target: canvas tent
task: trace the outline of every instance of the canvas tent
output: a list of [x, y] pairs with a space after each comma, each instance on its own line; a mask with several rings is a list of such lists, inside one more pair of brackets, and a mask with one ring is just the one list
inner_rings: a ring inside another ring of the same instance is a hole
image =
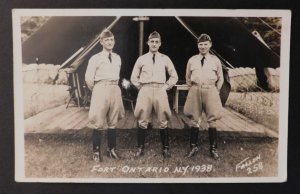
[[[73, 77], [70, 81], [79, 83], [76, 85], [84, 85], [84, 75], [88, 59], [94, 54], [100, 51], [100, 45], [96, 44], [92, 48], [90, 43], [94, 40], [102, 29], [109, 26], [115, 21], [112, 30], [115, 35], [116, 43], [114, 51], [120, 55], [122, 60], [122, 66], [121, 73], [122, 77], [129, 78], [135, 62], [139, 54], [141, 37], [146, 42], [148, 34], [155, 30], [161, 34], [162, 38], [162, 45], [160, 51], [167, 54], [172, 60], [178, 73], [179, 80], [185, 80], [185, 71], [187, 60], [193, 55], [199, 53], [194, 38], [202, 33], [209, 33], [212, 39], [214, 52], [222, 61], [224, 66], [243, 67], [255, 67], [260, 84], [265, 89], [267, 85], [264, 73], [264, 67], [270, 67], [274, 68], [279, 67], [280, 63], [279, 57], [256, 38], [238, 19], [230, 17], [158, 17], [149, 17], [149, 20], [143, 23], [143, 38], [140, 34], [140, 23], [133, 20], [134, 16], [130, 17], [129, 16], [118, 18], [116, 22], [116, 17], [90, 16], [75, 16], [69, 17], [66, 16], [62, 17], [53, 17], [40, 29], [26, 41], [22, 44], [22, 51], [23, 63], [28, 64], [35, 63], [38, 58], [38, 63], [62, 64], [80, 48], [90, 47], [87, 53], [85, 49], [67, 63], [64, 67], [69, 67], [75, 72], [77, 77]], [[147, 45], [143, 43], [143, 53], [147, 52]], [[80, 56], [84, 56], [80, 61], [77, 60]]]

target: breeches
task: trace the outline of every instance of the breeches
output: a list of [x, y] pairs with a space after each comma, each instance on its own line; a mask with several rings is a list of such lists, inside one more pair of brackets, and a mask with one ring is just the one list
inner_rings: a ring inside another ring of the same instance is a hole
[[139, 127], [146, 129], [148, 125], [150, 117], [154, 108], [155, 112], [157, 116], [157, 118], [159, 122], [159, 128], [162, 129], [166, 128], [168, 123], [168, 120], [171, 116], [171, 112], [168, 99], [167, 93], [163, 86], [163, 84], [145, 84], [140, 90], [138, 94], [137, 101], [134, 113], [135, 116], [138, 120]]
[[207, 117], [207, 120], [209, 127], [216, 127], [216, 120], [220, 119], [222, 114], [222, 106], [218, 91], [216, 87], [212, 85], [213, 86], [207, 87], [203, 87], [194, 85], [190, 88], [184, 107], [184, 114], [189, 117], [191, 117], [192, 125], [192, 127], [199, 127], [201, 122], [201, 119], [202, 111], [204, 111]]
[[122, 98], [121, 95], [121, 91], [118, 85], [114, 85], [102, 83], [97, 83], [93, 89], [89, 113], [89, 122], [88, 127], [95, 129], [101, 129], [103, 130], [109, 128], [115, 128], [118, 121], [124, 117], [125, 115]]

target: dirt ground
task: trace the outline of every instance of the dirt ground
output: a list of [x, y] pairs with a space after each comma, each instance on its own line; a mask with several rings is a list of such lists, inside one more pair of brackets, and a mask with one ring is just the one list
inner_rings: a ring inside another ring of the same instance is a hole
[[28, 178], [178, 178], [233, 177], [260, 177], [277, 176], [278, 140], [264, 137], [259, 137], [253, 138], [229, 135], [225, 132], [219, 135], [219, 152], [221, 156], [221, 161], [215, 161], [209, 157], [209, 145], [207, 131], [200, 132], [200, 150], [196, 156], [190, 159], [184, 157], [189, 148], [189, 130], [172, 131], [170, 143], [172, 158], [164, 160], [160, 152], [161, 150], [159, 131], [154, 129], [148, 132], [146, 139], [146, 152], [144, 156], [138, 159], [133, 156], [136, 149], [136, 133], [135, 129], [118, 131], [117, 148], [122, 158], [121, 160], [115, 160], [111, 159], [106, 156], [106, 134], [104, 134], [102, 148], [103, 162], [97, 163], [92, 160], [91, 130], [85, 129], [86, 130], [64, 132], [60, 134], [25, 134], [25, 176]]

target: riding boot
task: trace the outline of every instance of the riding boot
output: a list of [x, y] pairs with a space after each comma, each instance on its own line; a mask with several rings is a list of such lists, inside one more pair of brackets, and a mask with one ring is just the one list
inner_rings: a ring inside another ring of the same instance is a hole
[[93, 132], [92, 136], [93, 148], [93, 160], [96, 162], [100, 162], [102, 161], [101, 152], [101, 148], [100, 150], [101, 144], [101, 131], [97, 129], [94, 129]]
[[210, 148], [210, 153], [211, 157], [215, 159], [215, 160], [219, 160], [220, 158], [220, 157], [217, 150], [217, 132], [216, 128], [209, 128], [208, 130], [209, 134]]
[[107, 151], [108, 157], [115, 159], [120, 159], [120, 158], [116, 152], [116, 129], [108, 129], [107, 131], [107, 135], [108, 149]]
[[167, 128], [163, 129], [160, 129], [160, 134], [162, 145], [162, 153], [164, 158], [170, 158], [171, 156], [169, 149], [169, 129]]
[[145, 135], [146, 129], [144, 129], [140, 127], [138, 127], [137, 134], [138, 150], [136, 154], [136, 157], [139, 157], [144, 155], [145, 139]]
[[192, 157], [197, 153], [199, 149], [198, 146], [198, 142], [199, 128], [197, 127], [193, 127], [191, 128], [190, 139], [190, 149], [189, 153], [187, 153], [186, 157], [188, 158]]

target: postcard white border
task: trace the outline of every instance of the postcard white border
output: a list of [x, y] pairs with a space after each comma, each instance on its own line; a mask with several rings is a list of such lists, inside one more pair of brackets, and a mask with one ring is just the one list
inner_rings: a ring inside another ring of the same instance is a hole
[[[233, 183], [258, 182], [262, 183], [273, 182], [285, 182], [287, 179], [287, 155], [288, 123], [288, 105], [289, 83], [290, 38], [291, 28], [291, 10], [265, 10], [235, 9], [231, 10], [219, 9], [12, 9], [13, 25], [13, 50], [14, 88], [15, 144], [15, 180], [18, 182], [59, 182], [82, 183], [172, 183]], [[195, 16], [199, 17], [203, 16], [208, 17], [282, 17], [281, 46], [280, 75], [280, 95], [279, 118], [278, 169], [278, 176], [274, 177], [241, 177], [219, 178], [129, 178], [25, 178], [25, 163], [24, 159], [25, 153], [24, 142], [23, 95], [22, 69], [21, 26], [20, 18], [23, 16]]]

